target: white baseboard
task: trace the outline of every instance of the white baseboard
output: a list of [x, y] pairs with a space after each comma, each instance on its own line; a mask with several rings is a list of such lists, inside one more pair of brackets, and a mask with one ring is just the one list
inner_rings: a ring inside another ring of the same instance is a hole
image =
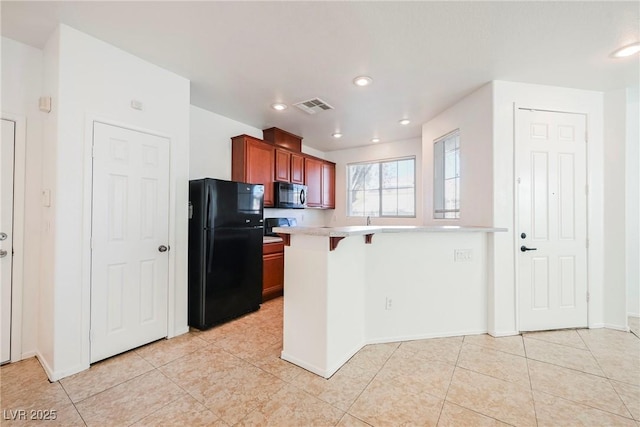
[[53, 370], [48, 364], [43, 356], [38, 352], [36, 352], [36, 357], [43, 368], [48, 377], [50, 381], [54, 382], [57, 381], [53, 372]]
[[37, 357], [37, 353], [38, 352], [34, 351], [23, 352], [19, 360], [22, 360], [27, 359], [33, 357]]
[[640, 313], [627, 313], [628, 318], [629, 317], [640, 318]]
[[167, 336], [168, 339], [176, 337], [184, 334], [189, 332], [189, 326], [185, 326], [185, 327], [175, 330], [173, 334]]
[[305, 362], [301, 360], [287, 354], [283, 351], [281, 354], [281, 359], [292, 363], [300, 367], [317, 375], [321, 376], [325, 378], [329, 378], [332, 374], [328, 374], [328, 371], [314, 365]]
[[83, 371], [89, 369], [90, 365], [84, 366], [77, 366], [70, 369], [65, 370], [61, 371], [54, 371], [48, 364], [45, 358], [37, 351], [35, 356], [36, 356], [41, 365], [45, 371], [49, 380], [52, 382], [55, 382], [61, 379]]
[[625, 324], [625, 326], [610, 324], [606, 324], [605, 322], [604, 327], [604, 328], [622, 331], [625, 332], [629, 332], [630, 330]]
[[487, 333], [491, 336], [495, 338], [503, 337], [514, 336], [520, 335], [520, 333], [516, 331], [488, 331]]
[[388, 337], [382, 337], [367, 339], [365, 344], [376, 344], [396, 342], [420, 340], [424, 339], [439, 338], [460, 336], [485, 334], [488, 331], [484, 330], [469, 330], [465, 331], [442, 332], [423, 334]]

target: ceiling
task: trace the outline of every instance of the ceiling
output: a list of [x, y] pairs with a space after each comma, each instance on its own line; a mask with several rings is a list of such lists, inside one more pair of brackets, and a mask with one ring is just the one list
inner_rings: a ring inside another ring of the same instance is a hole
[[[352, 2], [346, 1], [174, 2], [154, 1], [132, 2], [1, 2], [2, 35], [41, 49], [59, 21], [190, 79], [192, 104], [258, 128], [276, 126], [303, 137], [306, 145], [325, 151], [371, 144], [373, 136], [384, 142], [420, 137], [422, 124], [485, 83], [495, 79], [604, 91], [638, 84], [640, 72], [639, 56], [615, 60], [608, 55], [616, 48], [640, 40], [640, 2], [590, 1], [549, 2]], [[336, 109], [309, 116], [291, 105], [318, 96]], [[370, 87], [356, 87], [351, 81], [358, 75], [369, 75], [375, 80]], [[290, 108], [278, 113], [269, 107], [275, 102], [287, 103]], [[408, 117], [412, 123], [403, 127], [397, 121]], [[344, 136], [338, 140], [330, 136], [339, 130]]]

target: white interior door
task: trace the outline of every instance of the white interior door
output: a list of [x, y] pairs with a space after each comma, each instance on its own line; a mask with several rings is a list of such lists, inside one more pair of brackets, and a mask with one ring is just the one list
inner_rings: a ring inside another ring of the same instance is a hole
[[13, 247], [13, 197], [15, 129], [15, 122], [2, 119], [0, 149], [0, 268], [1, 296], [0, 315], [0, 354], [0, 363], [5, 363], [10, 360], [11, 330], [12, 273]]
[[169, 139], [95, 122], [93, 138], [92, 265], [91, 296], [91, 363], [167, 336], [169, 192]]
[[586, 138], [586, 116], [576, 114], [519, 109], [517, 114], [516, 165], [518, 188], [517, 248], [520, 331], [544, 330], [587, 326], [587, 255]]

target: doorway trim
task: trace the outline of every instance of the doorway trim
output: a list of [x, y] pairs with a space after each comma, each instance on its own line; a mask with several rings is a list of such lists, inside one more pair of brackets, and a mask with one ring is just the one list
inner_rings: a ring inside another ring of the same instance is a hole
[[[84, 170], [83, 197], [83, 238], [82, 251], [83, 255], [82, 266], [82, 323], [81, 327], [82, 337], [82, 355], [81, 360], [82, 368], [75, 372], [90, 368], [90, 355], [91, 299], [91, 264], [92, 258], [91, 241], [92, 219], [93, 171], [93, 164], [92, 159], [94, 122], [100, 123], [169, 139], [169, 245], [176, 248], [175, 223], [175, 173], [172, 158], [172, 146], [175, 140], [171, 135], [153, 130], [110, 119], [96, 114], [87, 114], [85, 118], [84, 141]], [[184, 332], [175, 330], [175, 251], [169, 251], [167, 313], [167, 339]]]
[[[585, 152], [585, 168], [587, 189], [589, 188], [590, 180], [589, 131], [589, 116], [586, 112], [564, 111], [545, 108], [528, 107], [514, 102], [513, 127], [513, 167], [514, 174], [513, 201], [514, 205], [513, 214], [514, 231], [513, 236], [514, 270], [515, 298], [515, 326], [518, 333], [522, 332], [520, 325], [520, 311], [519, 307], [520, 297], [519, 268], [518, 245], [518, 234], [516, 228], [519, 223], [519, 201], [517, 160], [519, 152], [519, 130], [517, 125], [519, 116], [522, 110], [529, 111], [535, 111], [566, 114], [571, 114], [584, 116], [585, 120], [586, 143]], [[590, 218], [590, 204], [591, 192], [588, 191], [586, 197], [586, 210], [585, 214], [586, 224], [586, 234], [587, 242], [589, 242], [591, 229]], [[586, 286], [588, 296], [591, 292], [590, 257], [590, 248], [587, 244], [586, 251]], [[587, 314], [586, 323], [587, 327], [591, 327], [590, 319], [591, 311], [591, 303], [588, 299], [587, 304]]]
[[24, 115], [2, 112], [0, 118], [15, 122], [14, 157], [14, 168], [13, 189], [14, 193], [13, 208], [13, 250], [11, 312], [11, 336], [10, 363], [22, 360], [22, 323], [23, 303], [24, 269], [25, 194], [26, 174], [26, 119]]

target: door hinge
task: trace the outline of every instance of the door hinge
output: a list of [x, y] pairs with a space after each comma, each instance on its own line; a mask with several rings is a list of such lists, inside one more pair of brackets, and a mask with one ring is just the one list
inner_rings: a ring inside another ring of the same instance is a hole
[[585, 246], [588, 250], [589, 246], [589, 239], [586, 239], [585, 244]]
[[91, 151], [91, 157], [94, 158], [95, 158], [95, 144], [92, 144]]
[[589, 302], [590, 298], [590, 294], [588, 291], [586, 294], [586, 302]]
[[517, 184], [520, 184], [521, 183], [521, 179], [519, 176], [516, 181], [517, 181]]

